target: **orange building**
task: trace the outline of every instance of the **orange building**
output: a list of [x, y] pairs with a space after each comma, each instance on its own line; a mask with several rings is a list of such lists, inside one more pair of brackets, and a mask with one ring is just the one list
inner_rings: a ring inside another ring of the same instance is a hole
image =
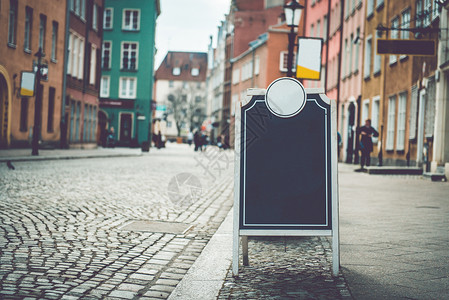
[[19, 90], [22, 71], [33, 71], [33, 62], [38, 61], [35, 55], [41, 47], [45, 55], [43, 61], [48, 67], [48, 79], [41, 80], [40, 85], [42, 91], [41, 95], [42, 109], [39, 113], [41, 118], [40, 135], [41, 146], [54, 146], [59, 143], [60, 135], [59, 125], [61, 113], [64, 52], [64, 34], [66, 10], [66, 0], [60, 0], [47, 1], [43, 0], [11, 0], [9, 1], [2, 1], [0, 13], [0, 35], [2, 42], [0, 48], [0, 147], [28, 147], [31, 141], [35, 110], [35, 97], [23, 97], [19, 95]]
[[[248, 88], [267, 88], [271, 82], [281, 77], [285, 77], [287, 72], [288, 36], [290, 29], [283, 21], [276, 25], [270, 26], [267, 32], [259, 36], [258, 39], [249, 43], [249, 48], [240, 55], [231, 60], [232, 66], [231, 95], [231, 100], [230, 143], [233, 147], [234, 139], [235, 109], [245, 96]], [[303, 24], [300, 20], [300, 25], [296, 32], [302, 34]]]

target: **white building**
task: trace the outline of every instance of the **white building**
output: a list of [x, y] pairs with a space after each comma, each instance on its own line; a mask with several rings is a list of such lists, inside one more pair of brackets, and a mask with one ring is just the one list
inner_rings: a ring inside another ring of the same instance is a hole
[[170, 140], [179, 137], [186, 138], [189, 132], [200, 129], [203, 122], [206, 118], [206, 84], [207, 62], [207, 53], [197, 52], [173, 52], [169, 51], [161, 64], [155, 74], [154, 99], [156, 102], [155, 123], [153, 129], [156, 134], [160, 131], [164, 135]]

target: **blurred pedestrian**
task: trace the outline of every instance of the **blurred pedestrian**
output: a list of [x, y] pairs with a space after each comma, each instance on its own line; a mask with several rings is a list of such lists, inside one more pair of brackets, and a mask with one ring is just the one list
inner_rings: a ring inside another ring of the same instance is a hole
[[199, 147], [200, 149], [201, 143], [201, 137], [199, 131], [197, 130], [194, 135], [193, 139], [195, 148], [194, 147], [194, 151], [198, 151]]
[[114, 148], [115, 146], [115, 138], [114, 127], [110, 127], [110, 130], [108, 132], [106, 145], [110, 148]]
[[187, 139], [189, 145], [190, 147], [193, 141], [194, 136], [192, 132], [190, 131], [189, 131]]
[[359, 129], [359, 133], [361, 137], [360, 140], [361, 162], [361, 169], [364, 169], [364, 166], [370, 166], [370, 154], [373, 150], [373, 146], [372, 137], [378, 137], [379, 135], [377, 131], [372, 127], [371, 126], [371, 120], [367, 119], [364, 126], [363, 126]]

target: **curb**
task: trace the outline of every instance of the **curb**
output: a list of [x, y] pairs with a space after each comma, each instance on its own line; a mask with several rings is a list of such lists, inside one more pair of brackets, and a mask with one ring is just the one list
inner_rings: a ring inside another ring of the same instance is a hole
[[9, 162], [7, 161], [16, 162], [36, 161], [59, 160], [63, 160], [82, 159], [101, 158], [124, 157], [135, 157], [142, 156], [142, 153], [131, 154], [122, 153], [120, 154], [106, 154], [94, 155], [96, 154], [90, 155], [81, 155], [77, 156], [73, 155], [71, 157], [70, 155], [66, 156], [46, 156], [24, 157], [18, 157], [0, 158], [0, 163]]
[[179, 283], [168, 298], [169, 300], [178, 299], [216, 299], [222, 287], [231, 264], [232, 260], [232, 237], [233, 215], [233, 208], [232, 206], [225, 219], [211, 239], [187, 273]]

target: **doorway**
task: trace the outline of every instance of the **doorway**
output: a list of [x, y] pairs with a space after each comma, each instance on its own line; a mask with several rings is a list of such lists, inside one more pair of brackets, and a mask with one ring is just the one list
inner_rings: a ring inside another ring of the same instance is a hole
[[98, 145], [101, 145], [102, 147], [106, 147], [106, 141], [108, 129], [107, 127], [108, 123], [108, 119], [106, 113], [103, 111], [99, 110], [98, 115], [98, 119], [99, 135], [100, 137], [98, 141]]
[[121, 144], [130, 144], [132, 137], [132, 114], [128, 113], [123, 113], [121, 114], [120, 115], [120, 127], [119, 140]]
[[0, 148], [4, 148], [8, 147], [8, 140], [9, 124], [8, 120], [9, 110], [9, 102], [8, 96], [9, 92], [7, 83], [5, 77], [0, 72]]

